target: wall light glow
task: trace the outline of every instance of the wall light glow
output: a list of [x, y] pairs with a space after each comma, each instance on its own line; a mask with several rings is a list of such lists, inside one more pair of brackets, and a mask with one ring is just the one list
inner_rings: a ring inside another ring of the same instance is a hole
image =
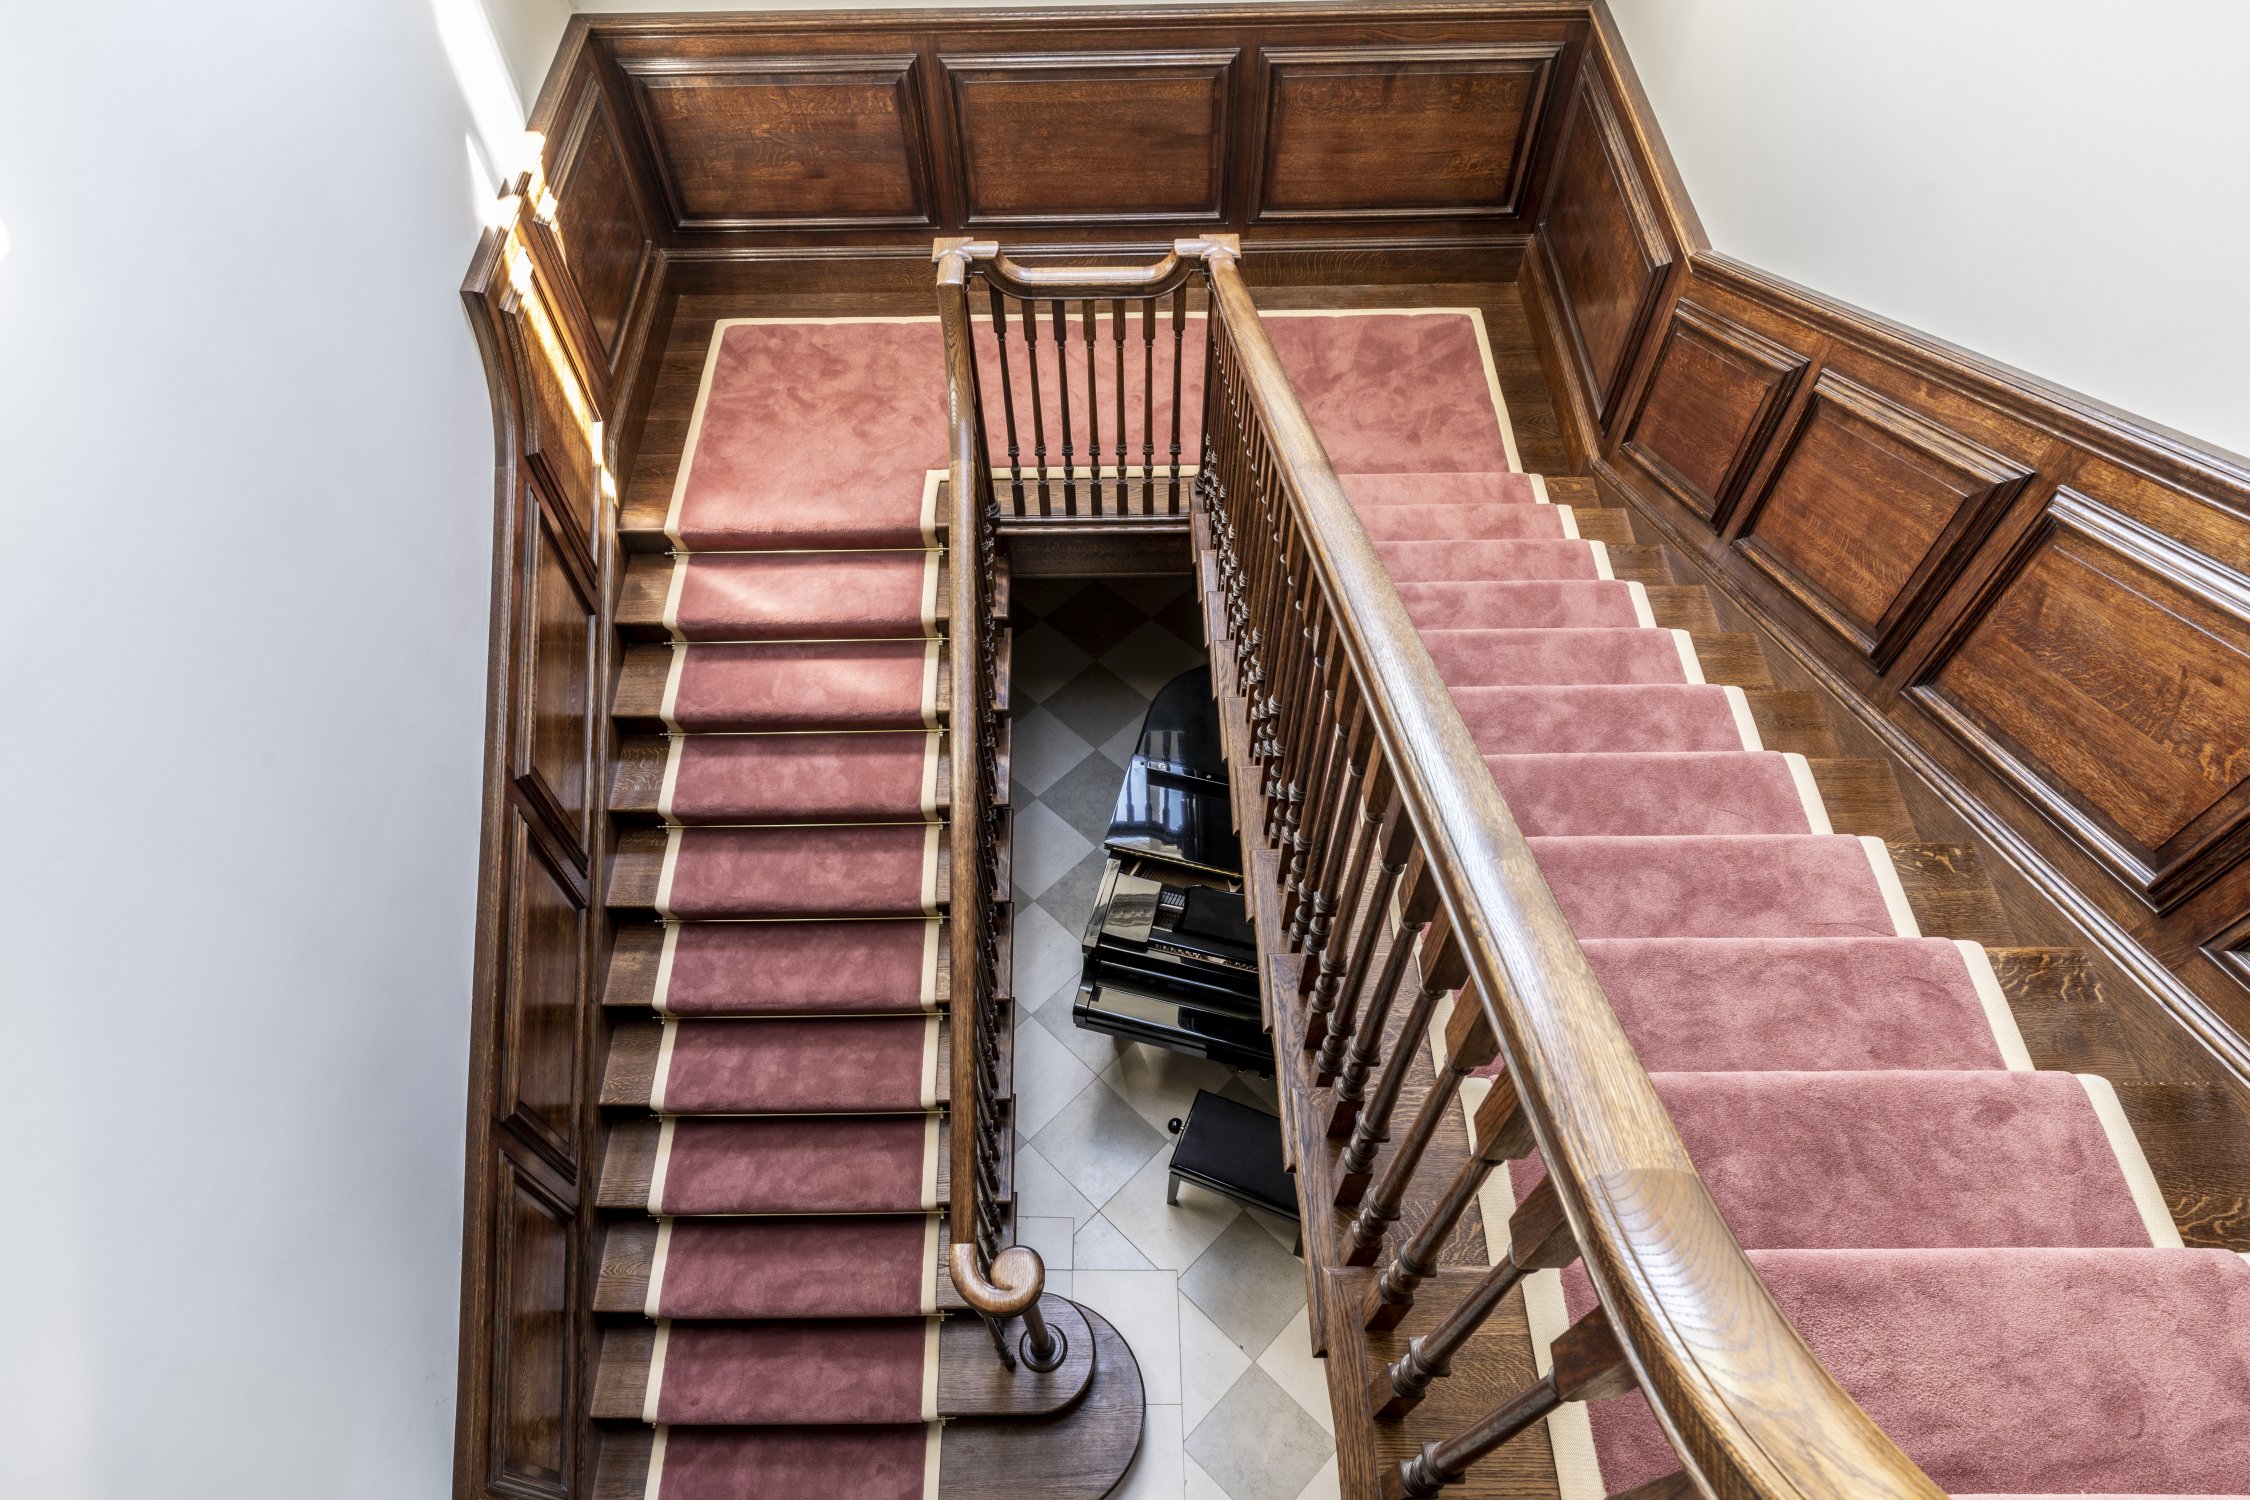
[[0, 260], [4, 260], [10, 246], [10, 241], [7, 229], [4, 221], [0, 221]]

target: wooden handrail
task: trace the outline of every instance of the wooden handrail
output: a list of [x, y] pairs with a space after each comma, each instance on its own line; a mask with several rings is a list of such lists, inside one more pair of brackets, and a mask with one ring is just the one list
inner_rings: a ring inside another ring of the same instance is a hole
[[1214, 313], [1238, 363], [1240, 396], [1257, 424], [1308, 564], [1330, 606], [1330, 623], [1415, 829], [1447, 923], [1458, 943], [1618, 1345], [1690, 1478], [1706, 1494], [1730, 1497], [1937, 1497], [1942, 1494], [1835, 1382], [1773, 1301], [1711, 1200], [1340, 483], [1267, 337], [1232, 253], [1205, 254]]

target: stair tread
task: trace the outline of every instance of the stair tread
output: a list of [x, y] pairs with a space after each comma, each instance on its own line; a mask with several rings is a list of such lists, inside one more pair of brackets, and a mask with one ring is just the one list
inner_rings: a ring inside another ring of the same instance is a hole
[[1485, 761], [1522, 831], [1528, 835], [1653, 835], [1803, 833], [1827, 830], [1814, 826], [1802, 764], [1782, 754], [1737, 750], [1715, 751], [1493, 755]]
[[[937, 1015], [889, 1017], [792, 1017], [633, 1022], [613, 1028], [598, 1102], [609, 1108], [654, 1108], [681, 1115], [920, 1111], [944, 1106], [950, 1100], [950, 1028]], [[661, 1102], [655, 1104], [659, 1068], [664, 1074]]]
[[[660, 1234], [667, 1221], [671, 1231], [665, 1242], [666, 1280], [660, 1291], [665, 1317], [718, 1317], [897, 1316], [965, 1309], [946, 1269], [944, 1214], [934, 1213], [887, 1220], [867, 1216], [758, 1219], [622, 1219], [606, 1228], [593, 1305], [598, 1314], [646, 1317]], [[755, 1278], [715, 1275], [696, 1267], [683, 1276], [683, 1263], [700, 1250], [710, 1252], [706, 1264], [723, 1270], [730, 1258], [779, 1272]], [[850, 1268], [859, 1273], [857, 1284], [846, 1285], [822, 1244], [828, 1234], [850, 1243]], [[903, 1232], [912, 1240], [911, 1264], [891, 1243]], [[880, 1285], [869, 1285], [871, 1262], [890, 1273]], [[870, 1229], [883, 1239], [870, 1247]]]
[[950, 897], [949, 831], [940, 823], [630, 829], [616, 839], [607, 894], [610, 908], [655, 909], [697, 920], [774, 918], [933, 915]]
[[621, 580], [614, 618], [619, 629], [633, 634], [715, 642], [748, 642], [920, 638], [939, 631], [949, 615], [949, 571], [939, 551], [870, 550], [858, 551], [691, 554], [675, 557], [629, 555]]
[[947, 1203], [951, 1187], [950, 1124], [943, 1116], [886, 1115], [870, 1116], [760, 1117], [627, 1121], [611, 1126], [595, 1202], [603, 1210], [648, 1212], [660, 1162], [665, 1169], [657, 1211], [667, 1214], [901, 1214], [934, 1210]]
[[[833, 733], [785, 732], [626, 737], [614, 758], [610, 809], [613, 815], [663, 817], [683, 823], [882, 821], [935, 816], [946, 810], [950, 789], [950, 764], [943, 733], [921, 728]], [[668, 767], [673, 778], [671, 801], [664, 798]]]
[[[1040, 1415], [1059, 1410], [1081, 1394], [1092, 1375], [1091, 1331], [1073, 1303], [1050, 1295], [1040, 1309], [1066, 1340], [1064, 1363], [1053, 1372], [1002, 1369], [982, 1320], [966, 1317], [851, 1320], [839, 1319], [667, 1323], [658, 1417], [670, 1425], [850, 1424], [977, 1415]], [[604, 1331], [589, 1413], [598, 1420], [641, 1420], [647, 1407], [659, 1325], [626, 1323]], [[934, 1411], [920, 1405], [927, 1400], [924, 1369], [926, 1326], [937, 1329]], [[911, 1396], [899, 1365], [912, 1355]]]
[[[627, 644], [611, 712], [630, 727], [673, 728], [702, 732], [737, 732], [935, 727], [951, 714], [951, 652], [940, 642], [906, 640], [865, 642]], [[665, 698], [676, 662], [682, 672], [675, 705], [668, 714]], [[1000, 704], [1004, 707], [1005, 667], [1009, 653], [1003, 648]]]
[[1849, 836], [1807, 835], [1698, 835], [1643, 837], [1531, 837], [1530, 847], [1563, 910], [1580, 937], [1875, 937], [1899, 935], [1895, 912], [1875, 862], [1881, 851]]
[[2138, 1069], [2121, 1024], [2107, 1004], [2089, 959], [2076, 949], [1995, 946], [1988, 949], [1991, 962], [2034, 1063], [2040, 1067], [2098, 1074], [2119, 1082], [2138, 1078]]
[[887, 923], [798, 921], [720, 923], [623, 923], [617, 928], [602, 999], [605, 1008], [658, 1010], [685, 1015], [767, 1015], [919, 1013], [945, 1005], [950, 992], [951, 957], [941, 920], [904, 917]]

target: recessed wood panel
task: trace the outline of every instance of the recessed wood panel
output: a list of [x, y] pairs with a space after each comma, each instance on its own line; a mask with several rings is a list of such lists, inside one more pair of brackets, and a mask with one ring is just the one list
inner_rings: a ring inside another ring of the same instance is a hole
[[684, 228], [839, 227], [930, 224], [931, 220], [915, 55], [760, 58], [623, 60], [655, 152], [672, 214]]
[[1229, 84], [1236, 53], [1226, 52], [1074, 53], [944, 57], [939, 60], [950, 86], [960, 166], [960, 194], [968, 223], [1019, 222], [1217, 221], [1226, 195]]
[[1805, 367], [1806, 358], [1733, 321], [1684, 300], [1676, 306], [1645, 395], [1622, 446], [1685, 503], [1708, 520], [1716, 520], [1732, 502]]
[[1961, 736], [2154, 903], [2162, 907], [2193, 885], [2198, 866], [2241, 840], [2250, 821], [2250, 580], [2231, 575], [2082, 495], [2064, 489], [1969, 613], [1969, 623], [1926, 672], [1918, 695]]
[[1401, 217], [1491, 218], [1516, 214], [1560, 45], [1521, 45], [1265, 49], [1265, 140], [1255, 221], [1298, 218]]
[[1742, 528], [1738, 544], [1750, 559], [1792, 592], [1827, 624], [1880, 665], [1889, 661], [1923, 614], [1931, 592], [1952, 577], [1962, 544], [1980, 538], [1999, 508], [2029, 477], [2027, 470], [1946, 430], [1831, 371], [1821, 373]]
[[608, 106], [598, 84], [589, 78], [576, 113], [563, 138], [552, 178], [556, 204], [556, 231], [576, 290], [606, 354], [614, 362], [619, 350], [619, 339], [635, 293], [650, 265], [653, 252], [651, 230], [644, 217]]
[[553, 331], [552, 315], [543, 304], [536, 313], [528, 306], [520, 307], [514, 323], [519, 361], [527, 391], [523, 412], [525, 454], [569, 520], [581, 547], [590, 551], [599, 481], [590, 436], [571, 400], [571, 388], [579, 389], [560, 340], [541, 337], [541, 323]]
[[592, 804], [588, 787], [592, 757], [596, 613], [592, 595], [536, 487], [526, 492], [526, 528], [520, 642], [527, 659], [513, 770], [525, 794], [547, 814], [583, 868], [590, 848]]
[[494, 1200], [497, 1211], [493, 1298], [491, 1426], [487, 1482], [490, 1492], [533, 1500], [558, 1500], [569, 1493], [575, 1435], [570, 1296], [573, 1281], [572, 1208], [525, 1167], [503, 1154], [497, 1163]]
[[504, 992], [501, 1013], [501, 1084], [499, 1106], [505, 1124], [568, 1171], [576, 1168], [575, 1127], [587, 913], [581, 886], [517, 811], [512, 811]]
[[1647, 189], [1605, 91], [1591, 82], [1581, 86], [1578, 104], [1561, 142], [1543, 224], [1542, 245], [1562, 300], [1563, 321], [1586, 389], [1592, 393], [1596, 417], [1606, 429], [1614, 418], [1633, 359], [1675, 257], [1656, 220]]

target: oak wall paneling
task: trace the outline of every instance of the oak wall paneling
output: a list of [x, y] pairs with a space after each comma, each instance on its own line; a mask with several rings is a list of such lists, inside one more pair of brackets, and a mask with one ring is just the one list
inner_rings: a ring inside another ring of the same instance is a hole
[[1684, 297], [1675, 304], [1642, 401], [1621, 439], [1620, 449], [1641, 463], [1655, 480], [1707, 522], [1722, 523], [1808, 364], [1808, 358]]
[[555, 162], [550, 184], [556, 200], [556, 236], [573, 285], [612, 374], [626, 349], [629, 315], [639, 292], [654, 270], [657, 250], [650, 206], [645, 203], [600, 76], [590, 69], [581, 82], [565, 128], [551, 152]]
[[941, 54], [937, 60], [947, 82], [962, 223], [971, 228], [991, 224], [1209, 224], [1225, 217], [1230, 199], [1231, 108], [1239, 48], [1182, 51]]
[[1736, 547], [1855, 649], [1881, 666], [1894, 657], [1938, 590], [1958, 572], [1965, 547], [1975, 544], [2030, 476], [2030, 470], [1936, 424], [1829, 368], [1816, 377], [1790, 428], [1777, 444], [1762, 487], [1734, 529]]
[[1506, 219], [1518, 214], [1562, 48], [1558, 42], [1442, 46], [1268, 47], [1261, 49], [1264, 98], [1259, 185], [1248, 223], [1343, 218]]
[[573, 1202], [535, 1165], [503, 1151], [493, 1163], [497, 1213], [489, 1401], [493, 1416], [484, 1466], [484, 1493], [516, 1500], [562, 1500], [574, 1491], [573, 1478], [579, 1461], [580, 1429], [575, 1419], [579, 1364], [573, 1344], [572, 1289], [579, 1278]]

